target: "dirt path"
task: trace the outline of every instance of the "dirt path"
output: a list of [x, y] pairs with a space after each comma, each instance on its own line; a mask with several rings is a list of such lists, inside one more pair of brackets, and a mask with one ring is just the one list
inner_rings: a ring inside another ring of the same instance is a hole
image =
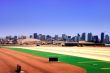
[[[1, 48], [0, 49], [0, 59], [3, 59], [0, 61], [0, 67], [1, 65], [3, 65], [2, 69], [1, 66], [0, 69], [0, 73], [15, 73], [14, 71], [16, 67], [17, 64], [20, 64], [21, 65], [23, 70], [27, 73], [86, 73], [84, 72], [86, 71], [81, 68], [76, 66], [74, 66], [67, 64], [55, 62], [51, 63], [48, 62], [48, 59], [40, 57], [35, 56], [28, 54], [15, 51], [7, 49]], [[5, 67], [6, 71], [7, 72], [2, 72], [5, 70], [3, 70]], [[8, 64], [3, 63], [5, 62]], [[10, 67], [8, 66], [9, 64], [10, 66]]]

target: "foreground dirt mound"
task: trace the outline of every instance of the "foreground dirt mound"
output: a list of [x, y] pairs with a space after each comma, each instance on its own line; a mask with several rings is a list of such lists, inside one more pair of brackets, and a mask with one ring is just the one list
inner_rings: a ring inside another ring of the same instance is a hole
[[48, 59], [36, 56], [35, 56], [28, 54], [24, 53], [11, 50], [3, 48], [0, 48], [0, 73], [15, 73], [16, 67], [17, 64], [21, 65], [23, 71], [25, 71], [25, 73], [85, 73], [85, 70], [79, 67], [63, 63], [59, 62], [48, 62]]

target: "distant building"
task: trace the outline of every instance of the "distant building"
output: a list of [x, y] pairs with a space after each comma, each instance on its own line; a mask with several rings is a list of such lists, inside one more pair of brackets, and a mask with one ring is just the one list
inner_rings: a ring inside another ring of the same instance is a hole
[[82, 41], [86, 41], [86, 33], [82, 33], [81, 40]]
[[12, 36], [6, 36], [6, 38], [4, 39], [11, 40], [12, 40]]
[[88, 37], [87, 35], [88, 39], [88, 42], [92, 42], [92, 33], [88, 33]]
[[78, 42], [78, 36], [74, 36], [73, 38], [72, 36], [72, 41], [74, 42]]
[[72, 41], [71, 36], [67, 36], [66, 41], [71, 42]]
[[108, 44], [109, 42], [109, 35], [105, 35], [105, 43]]
[[46, 40], [45, 39], [45, 35], [39, 34], [39, 39], [42, 41]]
[[80, 40], [80, 34], [77, 34], [77, 39], [76, 37], [78, 43]]
[[54, 40], [58, 40], [59, 39], [58, 35], [55, 35], [54, 38]]
[[101, 36], [101, 43], [104, 43], [104, 33], [102, 31]]
[[99, 39], [97, 34], [96, 36], [93, 36], [93, 42], [95, 43], [99, 43]]
[[34, 39], [38, 39], [38, 34], [36, 33], [33, 34]]
[[75, 41], [75, 37], [72, 37], [72, 41], [74, 42]]
[[19, 37], [15, 36], [12, 38], [16, 39]]
[[40, 41], [42, 38], [42, 34], [39, 34], [38, 36]]
[[63, 41], [67, 41], [68, 36], [66, 34], [62, 34], [62, 39]]
[[52, 41], [52, 37], [49, 35], [46, 36], [46, 41]]
[[26, 39], [26, 36], [23, 35], [19, 38], [23, 39]]
[[14, 36], [12, 42], [14, 43], [12, 44], [17, 44], [17, 41], [18, 37], [16, 36]]
[[33, 35], [28, 36], [31, 38], [33, 38]]

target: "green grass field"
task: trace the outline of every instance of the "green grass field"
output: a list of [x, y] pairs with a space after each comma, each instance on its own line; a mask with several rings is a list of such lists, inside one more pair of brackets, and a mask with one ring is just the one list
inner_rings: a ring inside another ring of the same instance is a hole
[[47, 58], [52, 57], [58, 57], [60, 62], [68, 63], [74, 65], [84, 68], [87, 72], [88, 73], [110, 73], [110, 62], [103, 61], [99, 60], [90, 59], [84, 58], [73, 56], [58, 54], [54, 53], [44, 52], [39, 51], [31, 50], [20, 48], [9, 48], [9, 49], [18, 51], [28, 53], [34, 55], [43, 57]]

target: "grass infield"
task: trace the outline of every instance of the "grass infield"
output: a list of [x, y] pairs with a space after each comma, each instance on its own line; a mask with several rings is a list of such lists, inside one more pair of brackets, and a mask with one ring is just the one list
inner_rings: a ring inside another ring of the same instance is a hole
[[98, 60], [91, 59], [79, 57], [66, 55], [53, 53], [38, 51], [32, 50], [20, 48], [9, 48], [9, 49], [18, 51], [28, 53], [34, 55], [43, 57], [47, 58], [52, 57], [58, 57], [60, 62], [62, 62], [74, 65], [84, 68], [87, 72], [88, 73], [110, 73], [110, 62], [109, 62]]

